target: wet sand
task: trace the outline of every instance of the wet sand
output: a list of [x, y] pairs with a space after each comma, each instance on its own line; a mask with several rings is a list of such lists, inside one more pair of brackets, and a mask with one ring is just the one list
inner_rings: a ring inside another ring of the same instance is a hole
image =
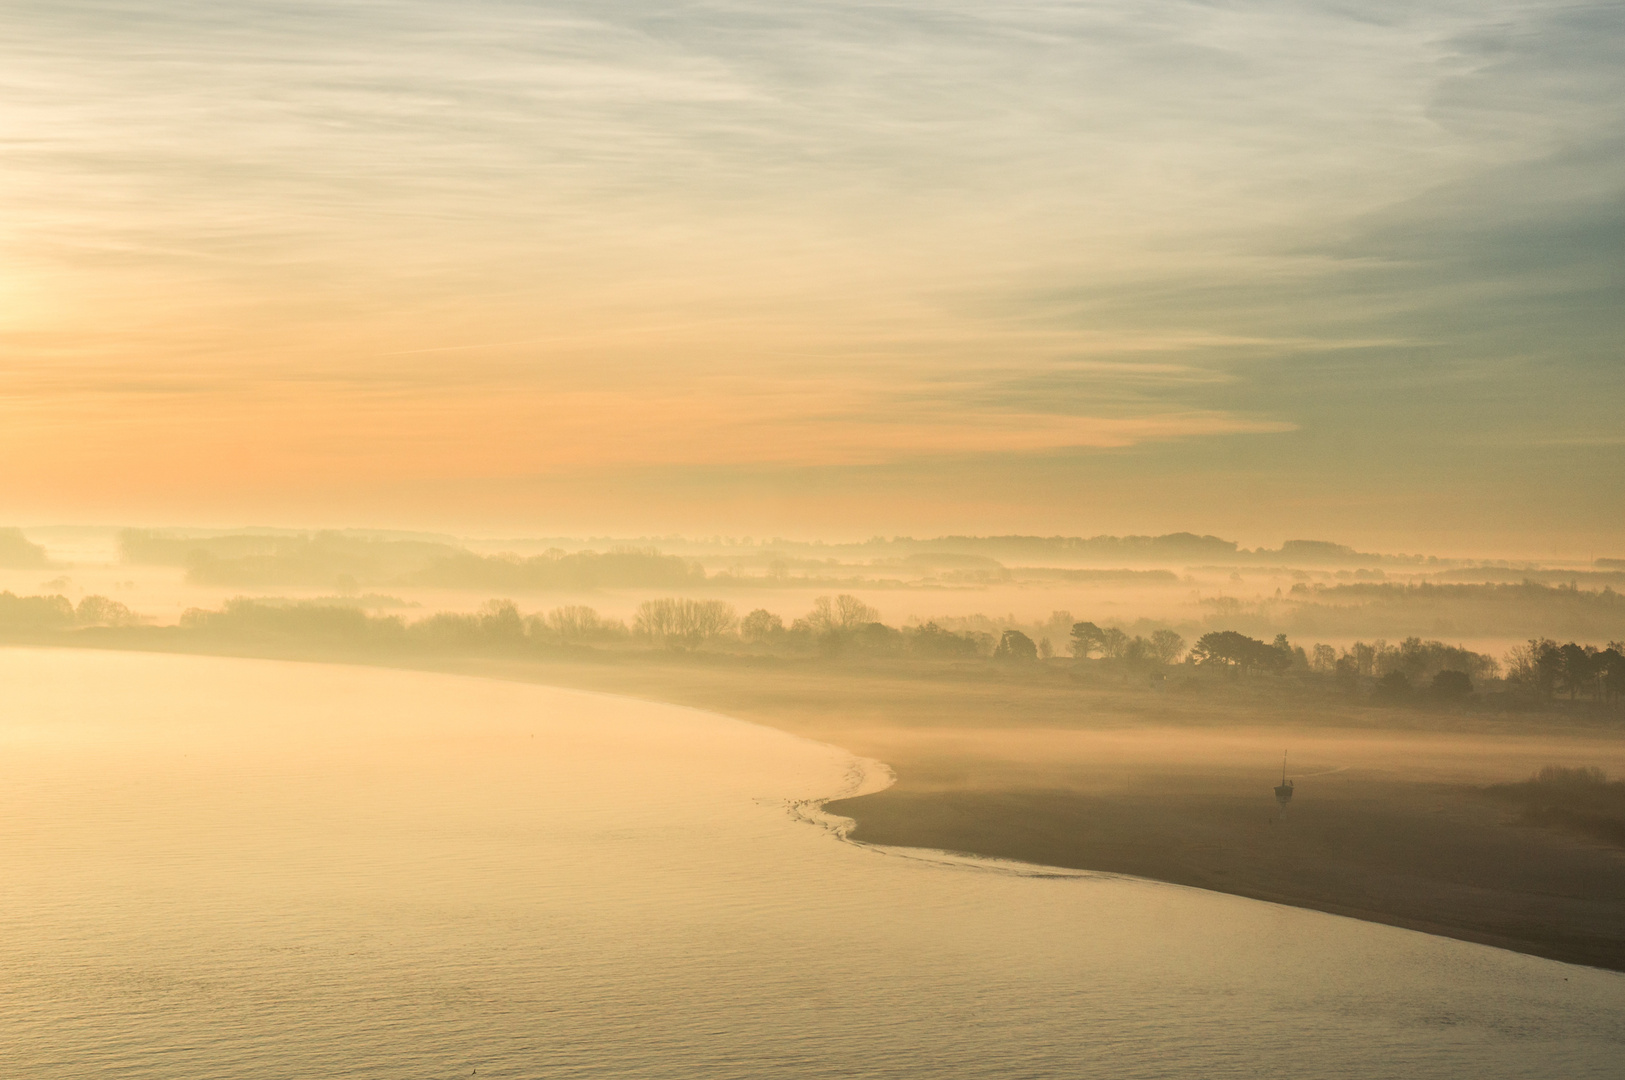
[[1517, 824], [1504, 810], [1461, 786], [1401, 782], [1355, 772], [1301, 784], [1288, 812], [1280, 814], [1239, 777], [1208, 776], [1208, 791], [1181, 791], [1182, 778], [1146, 771], [1140, 789], [1103, 794], [1066, 790], [915, 790], [904, 767], [899, 784], [886, 792], [830, 804], [828, 810], [856, 819], [853, 839], [880, 844], [930, 847], [1066, 867], [1116, 872], [1350, 916], [1587, 965], [1625, 970], [1625, 856], [1584, 840]]
[[[874, 844], [923, 847], [1065, 867], [1127, 874], [1359, 918], [1580, 964], [1625, 971], [1625, 851], [1595, 840], [1521, 822], [1515, 809], [1483, 795], [1483, 785], [1525, 778], [1546, 763], [1589, 764], [1625, 775], [1625, 740], [1616, 726], [1565, 725], [1549, 717], [1490, 717], [1261, 700], [1245, 692], [1202, 699], [1072, 684], [903, 679], [887, 673], [760, 671], [748, 675], [722, 667], [675, 664], [616, 674], [555, 668], [548, 677], [708, 707], [835, 744], [891, 765], [898, 782], [886, 791], [828, 804], [827, 810], [854, 819], [853, 839]], [[1272, 797], [1285, 748], [1296, 793], [1284, 812]]]

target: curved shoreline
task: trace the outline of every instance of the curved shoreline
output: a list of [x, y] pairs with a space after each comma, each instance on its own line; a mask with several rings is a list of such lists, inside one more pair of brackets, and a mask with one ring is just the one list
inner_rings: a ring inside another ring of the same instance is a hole
[[[1317, 823], [1301, 813], [1292, 828], [1239, 823], [1212, 800], [1165, 799], [1161, 803], [1072, 792], [911, 792], [905, 775], [896, 787], [871, 795], [833, 801], [829, 809], [856, 822], [847, 837], [857, 843], [942, 851], [1089, 873], [1124, 875], [1323, 912], [1607, 970], [1625, 972], [1625, 857], [1581, 843], [1569, 843], [1532, 830], [1507, 830], [1460, 794], [1379, 784], [1389, 809], [1379, 816], [1360, 808], [1359, 792], [1328, 801]], [[1391, 824], [1409, 818], [1432, 835], [1418, 847], [1391, 843]], [[1591, 876], [1591, 896], [1534, 885], [1542, 876], [1559, 881], [1577, 874]], [[1428, 856], [1454, 848], [1472, 848], [1475, 857], [1465, 873]], [[1458, 802], [1448, 814], [1435, 812], [1431, 804], [1442, 799]]]
[[[1224, 702], [1203, 702], [1209, 726], [1157, 729], [1207, 749], [1183, 759], [1137, 759], [1123, 747], [1155, 733], [1146, 728], [1077, 726], [1080, 701], [1090, 723], [1146, 723], [1138, 712], [1113, 715], [1121, 700], [1084, 690], [1032, 693], [1018, 685], [892, 679], [845, 671], [762, 670], [721, 664], [568, 662], [447, 657], [437, 660], [332, 655], [305, 648], [214, 651], [235, 656], [434, 671], [556, 686], [702, 709], [820, 742], [887, 771], [896, 781], [864, 794], [857, 787], [822, 800], [816, 813], [854, 821], [839, 833], [858, 843], [943, 851], [1080, 872], [1130, 876], [1352, 917], [1588, 966], [1625, 972], [1625, 853], [1547, 830], [1520, 826], [1468, 783], [1305, 761], [1298, 794], [1287, 830], [1272, 829], [1273, 803], [1240, 728], [1225, 727]], [[1322, 726], [1268, 734], [1270, 746], [1336, 735], [1347, 743], [1392, 741], [1403, 749], [1452, 739], [1521, 761], [1515, 739], [1533, 740], [1525, 752], [1544, 755], [1547, 742], [1580, 754], [1625, 756], [1617, 736], [1367, 730], [1329, 728]], [[1104, 765], [1089, 758], [1097, 743], [1116, 756]], [[1020, 722], [988, 727], [999, 714], [1021, 714]]]

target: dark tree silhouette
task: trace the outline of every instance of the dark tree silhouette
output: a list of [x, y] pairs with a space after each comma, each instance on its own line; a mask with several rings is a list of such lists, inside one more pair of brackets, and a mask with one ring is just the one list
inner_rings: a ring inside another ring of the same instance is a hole
[[1017, 630], [1005, 630], [994, 652], [995, 659], [1016, 662], [1036, 661], [1038, 657], [1037, 646], [1030, 637]]
[[1248, 672], [1282, 672], [1291, 666], [1294, 655], [1283, 636], [1277, 645], [1267, 644], [1234, 631], [1215, 631], [1202, 636], [1191, 650], [1191, 660], [1198, 665], [1226, 667]]
[[1378, 701], [1391, 703], [1405, 700], [1412, 694], [1410, 681], [1403, 671], [1396, 670], [1388, 673], [1378, 680], [1373, 697]]
[[1470, 677], [1465, 672], [1452, 670], [1441, 670], [1434, 675], [1431, 684], [1431, 693], [1437, 698], [1448, 701], [1460, 701], [1471, 695], [1473, 689]]
[[1574, 700], [1582, 689], [1590, 689], [1595, 672], [1595, 666], [1593, 660], [1594, 650], [1590, 651], [1571, 641], [1557, 649], [1557, 668], [1560, 685], [1568, 691], [1570, 700]]
[[1105, 644], [1105, 637], [1101, 629], [1094, 623], [1085, 621], [1074, 624], [1071, 631], [1072, 653], [1076, 659], [1088, 659], [1093, 651], [1103, 651]]
[[979, 654], [978, 642], [974, 637], [959, 634], [943, 629], [933, 622], [927, 622], [907, 636], [907, 647], [909, 652], [921, 657], [944, 658], [973, 658]]

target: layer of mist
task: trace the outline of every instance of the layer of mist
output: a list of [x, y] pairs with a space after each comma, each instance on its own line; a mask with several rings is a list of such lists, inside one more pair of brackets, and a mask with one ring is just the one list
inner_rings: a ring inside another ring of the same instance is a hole
[[95, 594], [73, 604], [62, 595], [19, 596], [0, 592], [0, 639], [207, 651], [227, 647], [359, 652], [381, 657], [440, 655], [514, 657], [600, 652], [630, 659], [688, 654], [722, 660], [868, 664], [915, 674], [952, 664], [960, 677], [983, 669], [1009, 675], [1132, 684], [1151, 691], [1197, 692], [1241, 679], [1270, 693], [1324, 696], [1374, 704], [1506, 710], [1551, 707], [1561, 699], [1611, 711], [1625, 698], [1625, 645], [1615, 638], [1600, 645], [1533, 636], [1500, 658], [1432, 639], [1357, 641], [1343, 649], [1321, 642], [1297, 645], [1283, 632], [1269, 642], [1232, 629], [1206, 631], [1192, 642], [1166, 627], [1143, 635], [1054, 613], [1048, 623], [1021, 629], [972, 618], [897, 627], [881, 622], [877, 610], [851, 594], [818, 597], [811, 610], [789, 621], [763, 607], [741, 615], [725, 600], [663, 597], [640, 603], [630, 624], [580, 604], [524, 613], [513, 600], [490, 600], [476, 613], [437, 612], [412, 619], [374, 612], [402, 605], [391, 597], [299, 599], [235, 598], [217, 609], [189, 608], [174, 625], [154, 625], [120, 602]]
[[[1621, 816], [1589, 787], [1572, 798], [1516, 787], [1541, 767], [1625, 771], [1617, 736], [1625, 720], [1625, 617], [1610, 581], [1578, 580], [1578, 567], [1526, 567], [1532, 573], [1574, 572], [1570, 581], [1443, 581], [1440, 574], [1507, 569], [1442, 559], [1369, 565], [1280, 561], [1282, 549], [1164, 566], [1122, 557], [1111, 567], [1004, 549], [950, 550], [951, 541], [879, 541], [846, 547], [721, 540], [468, 541], [438, 536], [240, 530], [234, 533], [123, 533], [121, 561], [64, 560], [12, 570], [0, 595], [0, 643], [219, 654], [467, 672], [692, 705], [787, 729], [889, 764], [899, 780], [892, 789], [843, 805], [863, 836], [883, 842], [1127, 873], [1419, 928], [1577, 962], [1625, 968], [1625, 939], [1616, 910], [1591, 898], [1615, 881]], [[1289, 748], [1300, 794], [1280, 832], [1280, 749]]]

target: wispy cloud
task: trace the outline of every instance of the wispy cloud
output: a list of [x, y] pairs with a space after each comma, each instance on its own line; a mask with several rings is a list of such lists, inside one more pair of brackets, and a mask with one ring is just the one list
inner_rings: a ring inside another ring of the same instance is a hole
[[[746, 453], [795, 466], [1160, 444], [1190, 448], [1169, 470], [1206, 468], [1206, 447], [1269, 432], [1381, 462], [1491, 426], [1525, 442], [1570, 419], [1565, 397], [1618, 405], [1625, 200], [1625, 14], [1613, 3], [1196, 3], [791, 0], [439, 2], [24, 0], [0, 10], [0, 342], [8, 413], [40, 433], [103, 417], [102, 453], [173, 461], [217, 443], [296, 476], [311, 460], [279, 447], [271, 403], [302, 418], [333, 469], [385, 460], [359, 442], [421, 423], [428, 443], [479, 445], [500, 429], [509, 462], [731, 463]], [[1395, 421], [1447, 386], [1450, 403], [1396, 441]]]

